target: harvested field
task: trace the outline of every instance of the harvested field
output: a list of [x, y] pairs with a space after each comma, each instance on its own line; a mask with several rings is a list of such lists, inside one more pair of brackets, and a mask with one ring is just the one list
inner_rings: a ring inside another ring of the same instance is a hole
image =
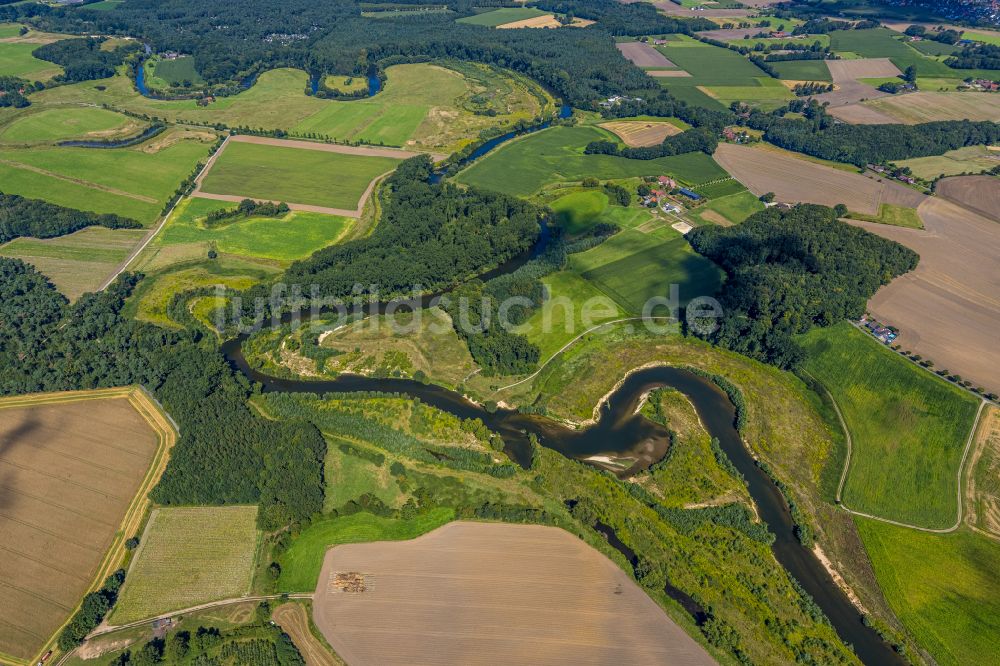
[[312, 633], [310, 629], [310, 620], [305, 606], [299, 603], [287, 602], [274, 609], [272, 613], [272, 618], [292, 640], [304, 659], [307, 666], [338, 666], [345, 663], [330, 652]]
[[[411, 541], [342, 545], [328, 550], [314, 598], [314, 618], [318, 627], [337, 652], [350, 664], [447, 664], [544, 663], [549, 664], [628, 663], [715, 664], [711, 657], [673, 622], [618, 566], [575, 536], [556, 528], [542, 526], [453, 522]], [[337, 572], [361, 572], [367, 589], [357, 594], [329, 588], [329, 582]]]
[[745, 18], [750, 16], [754, 12], [749, 9], [708, 9], [696, 10], [690, 7], [683, 7], [674, 3], [669, 0], [662, 0], [651, 3], [664, 13], [670, 16], [678, 16], [692, 18]]
[[878, 78], [899, 76], [902, 72], [887, 58], [864, 58], [852, 60], [825, 60], [826, 64], [830, 71], [833, 81], [837, 83], [856, 80], [863, 78]]
[[753, 27], [749, 28], [741, 28], [723, 29], [700, 31], [696, 33], [699, 37], [704, 37], [720, 41], [742, 40], [746, 37], [752, 37], [761, 33], [762, 28], [758, 27]]
[[881, 182], [863, 175], [837, 169], [794, 157], [782, 152], [730, 144], [720, 144], [714, 156], [717, 162], [756, 195], [774, 191], [777, 201], [792, 203], [805, 202], [833, 206], [839, 203], [845, 204], [850, 210], [868, 215], [878, 215], [880, 204], [885, 203], [915, 207], [926, 197], [915, 191], [887, 181]]
[[629, 146], [636, 147], [642, 147], [660, 144], [666, 137], [678, 134], [682, 131], [673, 124], [666, 122], [642, 121], [614, 121], [600, 124], [600, 126], [614, 133]]
[[[937, 183], [936, 192], [942, 197], [946, 199], [996, 221], [1000, 222], [1000, 180], [994, 176], [962, 176], [943, 179]], [[1000, 158], [1000, 152], [996, 153]]]
[[1000, 408], [992, 405], [985, 407], [979, 423], [973, 450], [970, 455], [969, 474], [965, 500], [967, 508], [966, 523], [975, 529], [980, 529], [1000, 538]]
[[897, 119], [896, 121], [907, 124], [916, 124], [928, 122], [949, 120], [1000, 121], [1000, 101], [995, 93], [921, 91], [914, 93], [884, 97], [867, 103], [872, 107]]
[[[1000, 166], [1000, 146], [991, 147], [983, 145], [974, 145], [951, 150], [939, 155], [909, 159], [896, 162], [900, 166], [909, 167], [915, 176], [929, 180], [940, 177], [957, 176], [964, 174], [977, 174]], [[988, 180], [983, 182], [987, 194], [990, 189], [1000, 189], [1000, 181]], [[944, 183], [938, 182], [938, 188]], [[962, 206], [962, 200], [956, 200]], [[969, 204], [963, 204], [969, 207], [974, 207]], [[985, 214], [983, 209], [978, 211]]]
[[567, 25], [562, 24], [553, 14], [546, 14], [544, 15], [520, 20], [495, 26], [499, 29], [541, 28], [583, 27], [594, 24], [595, 21], [577, 18]]
[[5, 603], [0, 607], [0, 662], [6, 657], [26, 662], [45, 650], [53, 636], [74, 611], [85, 593], [102, 582], [119, 565], [124, 555], [124, 541], [138, 531], [148, 503], [146, 493], [158, 480], [176, 436], [166, 417], [143, 392], [130, 388], [30, 395], [0, 400], [0, 478], [2, 515], [0, 519], [0, 585]]
[[996, 343], [996, 331], [1000, 329], [1000, 227], [993, 221], [943, 199], [936, 197], [926, 199], [917, 209], [926, 230], [918, 230], [861, 222], [854, 223], [874, 233], [897, 241], [917, 251], [921, 258], [916, 270], [901, 277], [879, 290], [869, 304], [869, 310], [879, 320], [899, 328], [901, 332], [897, 342], [907, 349], [934, 361], [936, 368], [946, 369], [991, 391], [1000, 392], [1000, 347]]
[[638, 67], [665, 68], [672, 68], [676, 66], [659, 51], [646, 43], [640, 42], [622, 42], [615, 45], [624, 57], [631, 61]]
[[829, 113], [835, 117], [847, 123], [854, 124], [890, 124], [899, 123], [896, 118], [863, 103], [858, 102], [839, 106], [830, 106]]
[[683, 70], [675, 69], [677, 70], [647, 70], [647, 75], [659, 78], [682, 78], [691, 77], [690, 73]]

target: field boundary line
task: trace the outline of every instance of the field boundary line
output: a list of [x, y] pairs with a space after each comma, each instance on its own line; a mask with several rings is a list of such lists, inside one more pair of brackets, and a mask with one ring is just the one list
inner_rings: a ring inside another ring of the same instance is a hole
[[139, 194], [128, 192], [82, 179], [74, 178], [25, 163], [4, 159], [0, 159], [0, 163], [4, 164], [13, 168], [28, 171], [58, 180], [72, 183], [89, 189], [106, 192], [113, 195], [131, 199], [146, 203], [154, 204], [158, 203], [154, 198]]
[[[142, 479], [118, 525], [115, 536], [99, 564], [83, 596], [98, 589], [124, 558], [126, 542], [141, 523], [151, 502], [148, 495], [165, 470], [170, 451], [177, 440], [179, 431], [172, 428], [173, 421], [142, 386], [130, 386], [101, 389], [27, 394], [0, 399], [0, 409], [81, 402], [91, 400], [101, 400], [125, 398], [157, 437], [157, 448]], [[83, 600], [82, 596], [80, 601], [72, 608], [66, 619], [53, 633], [31, 661], [13, 660], [16, 664], [36, 664], [48, 650], [56, 650], [58, 637], [81, 607]], [[72, 652], [60, 659], [60, 663]]]
[[[131, 264], [146, 248], [165, 226], [170, 217], [176, 208], [187, 197], [181, 196], [170, 207], [155, 226], [150, 229], [146, 236], [119, 265], [113, 274], [99, 287], [98, 291], [103, 291], [128, 268]], [[227, 135], [218, 149], [211, 155], [195, 178], [196, 190], [199, 186], [200, 181], [204, 176], [206, 170], [214, 161], [217, 155], [223, 150], [231, 135]]]
[[838, 404], [832, 394], [821, 382], [808, 372], [802, 371], [817, 383], [830, 400], [846, 438], [847, 450], [843, 467], [835, 498], [841, 509], [850, 514], [867, 518], [901, 527], [937, 534], [945, 534], [954, 532], [962, 525], [964, 505], [962, 486], [968, 454], [975, 438], [983, 411], [988, 403], [986, 399], [981, 400], [966, 441], [958, 468], [956, 497], [957, 501], [957, 514], [955, 523], [951, 526], [946, 528], [932, 528], [915, 525], [851, 509], [842, 499], [842, 490], [846, 482], [852, 457], [853, 445], [852, 436]]
[[647, 319], [660, 320], [666, 319], [669, 320], [675, 318], [662, 316], [656, 317], [644, 317], [639, 316], [618, 319], [605, 322], [594, 326], [584, 331], [572, 339], [555, 352], [532, 374], [514, 383], [496, 389], [493, 394], [509, 389], [524, 383], [534, 378], [540, 374], [550, 362], [586, 335], [596, 330], [609, 325], [633, 321], [639, 321]]

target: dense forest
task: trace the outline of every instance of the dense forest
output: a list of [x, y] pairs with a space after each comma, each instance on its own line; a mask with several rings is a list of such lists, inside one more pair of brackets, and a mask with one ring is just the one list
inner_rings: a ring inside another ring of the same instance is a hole
[[0, 245], [23, 235], [38, 238], [51, 238], [69, 234], [89, 226], [101, 226], [111, 229], [137, 229], [143, 227], [138, 221], [113, 214], [100, 214], [68, 208], [35, 199], [29, 199], [16, 195], [7, 195], [0, 191]]
[[106, 78], [114, 75], [117, 67], [122, 64], [129, 55], [141, 49], [141, 45], [135, 42], [119, 46], [110, 51], [102, 50], [104, 39], [88, 38], [62, 40], [43, 45], [32, 52], [35, 57], [61, 65], [65, 72], [56, 76], [55, 80], [61, 82], [74, 82]]
[[[381, 299], [410, 295], [414, 286], [425, 292], [434, 292], [492, 268], [528, 250], [537, 238], [545, 211], [527, 202], [507, 195], [471, 188], [462, 189], [450, 183], [431, 184], [432, 163], [426, 155], [404, 161], [385, 182], [380, 195], [382, 202], [379, 224], [369, 237], [325, 248], [291, 266], [281, 280], [292, 290], [300, 288], [303, 294], [314, 294], [323, 299], [348, 299], [359, 294], [355, 286], [363, 286], [362, 294], [370, 294], [373, 286]], [[244, 302], [249, 308], [257, 297], [267, 299], [271, 287], [264, 285], [245, 292]]]
[[243, 376], [236, 376], [208, 340], [200, 345], [197, 334], [172, 332], [123, 317], [124, 300], [142, 277], [125, 273], [103, 292], [85, 295], [71, 306], [41, 274], [19, 260], [0, 257], [0, 395], [132, 385], [141, 384], [151, 391], [178, 423], [180, 434], [162, 479], [150, 496], [160, 504], [259, 503], [259, 523], [269, 531], [319, 512], [323, 499], [322, 466], [327, 444], [314, 426], [300, 422], [273, 422], [259, 417], [246, 406], [251, 389]]
[[947, 59], [944, 64], [957, 69], [981, 69], [1000, 70], [1000, 46], [980, 43], [976, 43], [967, 46], [954, 56]]
[[[449, 57], [492, 64], [520, 72], [540, 81], [572, 104], [582, 106], [625, 89], [656, 89], [659, 85], [619, 55], [611, 35], [655, 29], [665, 33], [703, 29], [708, 22], [701, 19], [670, 19], [661, 16], [649, 5], [623, 5], [612, 0], [587, 0], [573, 3], [579, 16], [597, 16], [598, 24], [581, 30], [497, 30], [454, 22], [455, 15], [424, 12], [396, 18], [364, 18], [355, 0], [290, 0], [280, 3], [261, 3], [248, 0], [131, 0], [105, 12], [81, 7], [53, 7], [33, 3], [0, 9], [0, 20], [25, 20], [43, 29], [81, 34], [120, 34], [138, 37], [160, 51], [168, 49], [194, 55], [198, 73], [211, 84], [234, 83], [265, 69], [284, 66], [299, 67], [312, 72], [362, 76], [395, 63]], [[455, 5], [470, 14], [472, 5]]]
[[695, 229], [687, 236], [693, 248], [722, 267], [728, 276], [719, 298], [725, 312], [720, 327], [710, 337], [713, 342], [748, 356], [787, 368], [795, 367], [802, 359], [802, 350], [792, 338], [814, 326], [829, 326], [845, 318], [858, 318], [864, 313], [867, 301], [879, 288], [898, 276], [915, 268], [919, 258], [917, 254], [901, 245], [839, 221], [835, 210], [824, 206], [801, 204], [786, 212], [772, 208], [756, 213], [739, 225], [727, 228], [708, 226]]
[[7, 107], [21, 108], [29, 105], [30, 102], [26, 95], [34, 89], [32, 84], [22, 79], [12, 76], [0, 76], [0, 108]]

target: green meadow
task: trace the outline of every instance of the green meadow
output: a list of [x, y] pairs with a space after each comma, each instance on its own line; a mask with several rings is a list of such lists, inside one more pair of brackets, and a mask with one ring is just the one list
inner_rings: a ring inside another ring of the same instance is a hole
[[90, 135], [106, 136], [114, 134], [118, 131], [134, 126], [138, 129], [139, 123], [125, 116], [106, 109], [88, 107], [66, 108], [45, 108], [35, 111], [30, 106], [27, 111], [17, 116], [0, 128], [0, 142], [12, 144], [26, 144], [46, 142], [55, 142], [86, 137]]
[[764, 209], [764, 204], [752, 193], [744, 189], [743, 191], [710, 199], [707, 203], [692, 210], [690, 216], [704, 223], [717, 223], [713, 215], [706, 216], [705, 213], [711, 212], [720, 216], [729, 222], [734, 224], [742, 222], [753, 213]]
[[936, 59], [926, 56], [908, 44], [895, 37], [895, 33], [883, 27], [873, 29], [836, 31], [831, 34], [831, 47], [836, 52], [847, 52], [854, 53], [864, 58], [888, 58], [902, 71], [912, 64], [921, 77], [963, 79], [970, 76], [976, 77], [983, 76], [988, 78], [996, 75], [994, 71], [986, 70], [975, 70], [953, 69]]
[[299, 211], [293, 211], [281, 218], [253, 217], [211, 227], [205, 226], [204, 219], [209, 212], [234, 207], [235, 204], [199, 198], [188, 198], [177, 207], [157, 241], [160, 245], [199, 244], [204, 246], [203, 255], [210, 246], [223, 253], [288, 262], [307, 257], [316, 251], [338, 241], [351, 226], [353, 220], [345, 217]]
[[770, 63], [779, 74], [781, 79], [797, 81], [811, 81], [828, 82], [832, 81], [832, 76], [825, 61], [821, 60], [802, 60], [798, 61], [787, 61]]
[[603, 192], [597, 189], [574, 192], [561, 197], [550, 204], [550, 208], [555, 212], [558, 225], [569, 234], [574, 235], [585, 231], [597, 222], [608, 206], [608, 196]]
[[599, 140], [616, 140], [613, 134], [594, 127], [553, 127], [512, 141], [477, 161], [455, 177], [457, 181], [520, 196], [528, 196], [547, 184], [562, 181], [574, 182], [590, 176], [602, 179], [621, 179], [638, 176], [671, 175], [687, 184], [694, 185], [725, 177], [727, 173], [709, 156], [699, 152], [650, 160], [632, 160], [612, 155], [585, 155], [583, 151], [588, 142]]
[[159, 215], [164, 205], [185, 177], [190, 175], [199, 161], [208, 157], [208, 144], [193, 140], [182, 140], [154, 152], [145, 152], [142, 146], [117, 149], [101, 149], [50, 147], [34, 147], [30, 149], [0, 148], [0, 182], [5, 193], [46, 200], [59, 205], [101, 213], [113, 213], [134, 218], [145, 224], [152, 223]]
[[461, 23], [489, 27], [493, 27], [504, 24], [536, 17], [550, 13], [531, 7], [514, 7], [510, 8], [502, 8], [462, 18], [456, 20], [456, 23]]
[[997, 649], [1000, 638], [1000, 544], [965, 528], [950, 534], [931, 534], [857, 517], [855, 521], [880, 587], [893, 611], [935, 661], [943, 666], [957, 666], [967, 664], [999, 664], [1000, 658]]
[[679, 40], [669, 41], [666, 45], [657, 47], [666, 57], [680, 68], [690, 73], [697, 85], [712, 86], [760, 86], [758, 79], [767, 78], [767, 74], [753, 64], [745, 57], [734, 51], [700, 42], [688, 36], [680, 36]]
[[73, 301], [84, 293], [97, 291], [145, 234], [145, 230], [111, 230], [101, 227], [90, 227], [62, 237], [44, 240], [22, 237], [0, 246], [0, 256], [20, 259], [32, 265], [51, 280], [58, 290]]
[[[602, 292], [616, 301], [625, 312], [635, 315], [642, 314], [645, 305], [650, 298], [670, 298], [672, 285], [677, 285], [680, 303], [684, 305], [695, 297], [714, 294], [721, 285], [723, 273], [715, 264], [695, 253], [683, 237], [672, 231], [673, 238], [663, 241], [637, 231], [625, 230], [593, 249], [570, 258], [570, 265]], [[658, 309], [654, 314], [662, 314]]]
[[63, 68], [54, 63], [36, 58], [31, 53], [41, 45], [35, 42], [10, 42], [0, 43], [0, 76], [17, 76], [31, 81], [40, 80], [44, 81], [63, 72]]
[[195, 61], [193, 57], [183, 56], [172, 60], [158, 60], [153, 69], [154, 76], [172, 86], [179, 86], [186, 81], [194, 85], [203, 84], [204, 80], [195, 68]]
[[846, 321], [831, 327], [814, 329], [800, 339], [808, 355], [803, 367], [830, 391], [840, 408], [853, 440], [853, 453], [842, 500], [852, 509], [895, 520], [933, 528], [951, 527], [956, 517], [957, 477], [961, 459], [978, 405], [977, 399], [891, 351]]
[[202, 191], [212, 193], [352, 210], [358, 206], [362, 196], [373, 179], [394, 169], [400, 160], [393, 158], [356, 155], [317, 150], [230, 141], [203, 180]]

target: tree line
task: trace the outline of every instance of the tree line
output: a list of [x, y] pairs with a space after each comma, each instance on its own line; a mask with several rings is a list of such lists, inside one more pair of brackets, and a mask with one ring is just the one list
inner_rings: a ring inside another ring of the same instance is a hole
[[795, 368], [803, 359], [803, 351], [793, 338], [815, 326], [828, 326], [847, 318], [858, 318], [864, 313], [867, 301], [879, 288], [898, 276], [914, 269], [919, 259], [916, 253], [901, 245], [840, 221], [834, 209], [816, 205], [801, 204], [786, 212], [773, 208], [756, 213], [738, 226], [727, 228], [708, 226], [695, 229], [687, 236], [693, 248], [725, 269], [727, 278], [719, 297], [724, 313], [715, 332], [708, 337], [713, 342], [748, 356], [786, 368]]
[[121, 45], [110, 51], [104, 50], [100, 47], [107, 40], [89, 37], [77, 39], [66, 39], [43, 45], [33, 51], [32, 55], [37, 58], [61, 65], [65, 71], [53, 78], [56, 82], [76, 82], [111, 77], [128, 56], [142, 49], [141, 45], [135, 41]]
[[700, 151], [709, 155], [713, 154], [718, 145], [718, 134], [708, 129], [694, 128], [675, 135], [666, 137], [660, 144], [644, 147], [620, 147], [617, 142], [604, 140], [590, 142], [585, 148], [585, 154], [602, 154], [619, 156], [631, 159], [648, 160]]
[[143, 227], [137, 220], [112, 214], [100, 214], [68, 208], [36, 199], [30, 199], [0, 192], [0, 245], [18, 237], [53, 238], [69, 234], [89, 226], [100, 226], [110, 229], [137, 229]]
[[0, 395], [142, 384], [155, 395], [179, 426], [179, 438], [160, 482], [150, 495], [159, 504], [260, 504], [258, 521], [264, 530], [273, 530], [321, 511], [324, 491], [322, 468], [326, 450], [325, 440], [314, 426], [301, 422], [273, 422], [257, 416], [246, 404], [252, 389], [246, 379], [232, 371], [209, 338], [202, 339], [196, 331], [174, 332], [126, 318], [122, 312], [125, 299], [140, 281], [142, 275], [124, 274], [102, 293], [86, 294], [71, 306], [45, 277], [20, 260], [0, 257]]

